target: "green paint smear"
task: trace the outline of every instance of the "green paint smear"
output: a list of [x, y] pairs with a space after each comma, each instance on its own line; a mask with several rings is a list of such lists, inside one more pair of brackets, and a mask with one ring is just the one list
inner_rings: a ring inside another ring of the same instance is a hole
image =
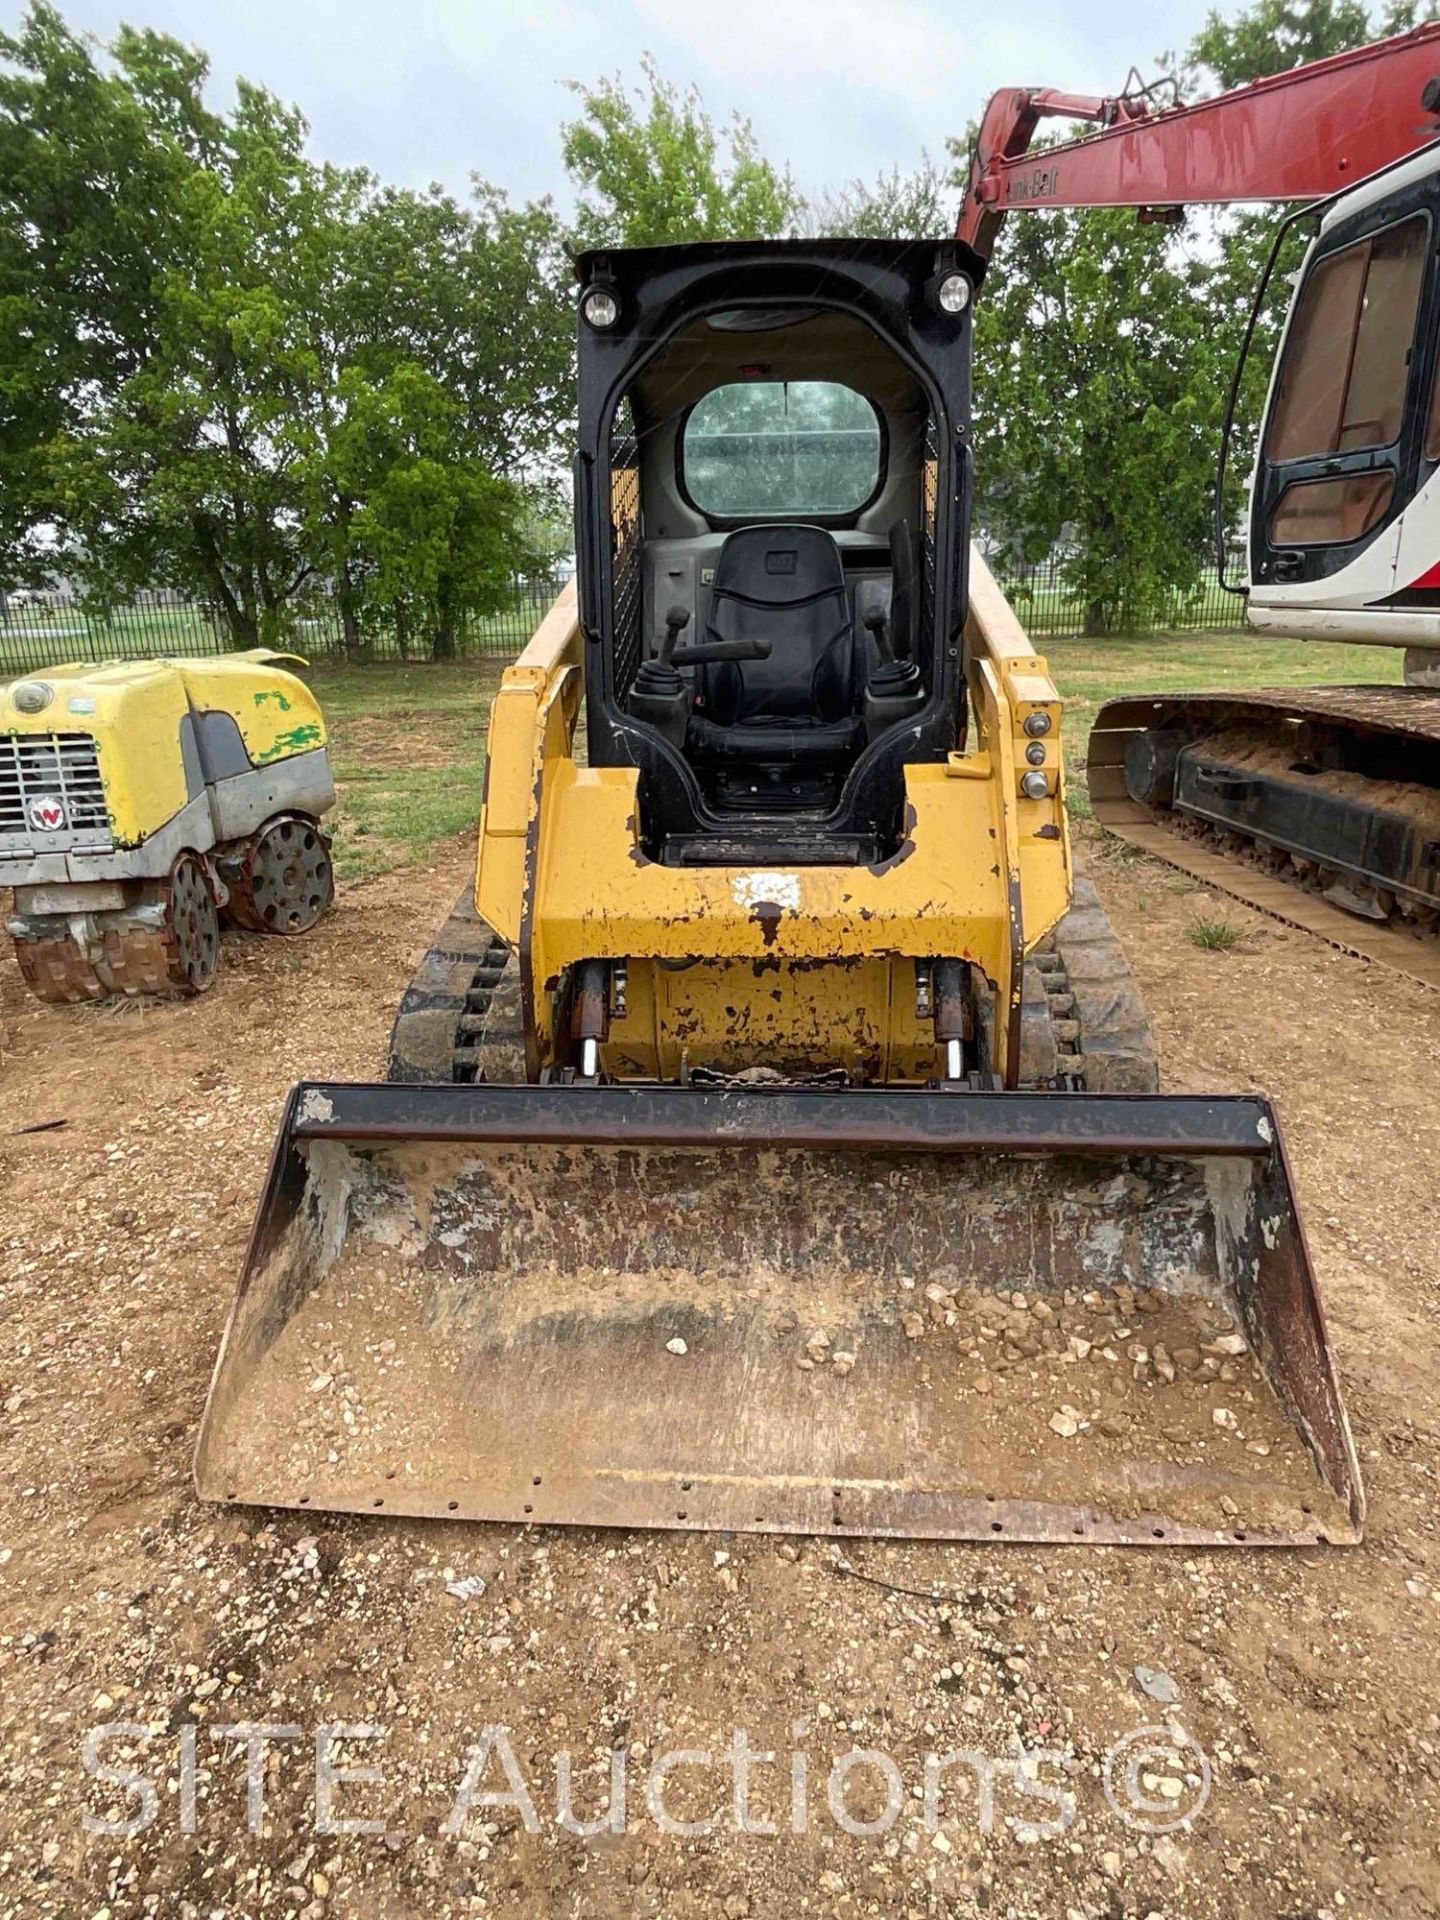
[[285, 693], [278, 689], [267, 689], [258, 691], [253, 696], [254, 702], [258, 708], [267, 700], [276, 701], [282, 711], [290, 711], [290, 703]]
[[271, 746], [255, 756], [257, 764], [264, 764], [319, 743], [321, 739], [321, 729], [318, 723], [308, 721], [279, 736]]

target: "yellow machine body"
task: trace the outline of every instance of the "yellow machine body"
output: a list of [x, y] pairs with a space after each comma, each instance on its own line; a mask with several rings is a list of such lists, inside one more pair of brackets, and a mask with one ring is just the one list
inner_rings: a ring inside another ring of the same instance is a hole
[[[264, 648], [224, 656], [60, 665], [16, 681], [0, 698], [0, 734], [16, 739], [82, 734], [94, 740], [112, 842], [119, 849], [135, 849], [177, 815], [194, 796], [187, 775], [182, 725], [190, 716], [219, 713], [232, 718], [253, 771], [326, 746], [326, 731], [320, 704], [305, 682], [276, 663], [296, 658]], [[16, 702], [27, 687], [51, 688], [51, 697], [38, 712], [25, 712]], [[5, 841], [4, 853], [18, 852]]]
[[300, 934], [315, 924], [334, 898], [329, 849], [318, 823], [335, 799], [323, 715], [313, 691], [280, 664], [299, 657], [260, 649], [223, 656], [58, 665], [0, 688], [0, 886], [12, 887], [14, 910], [7, 923], [23, 976], [37, 997], [60, 1003], [147, 992], [198, 992], [210, 983], [219, 959], [219, 915], [253, 931]]
[[[978, 555], [972, 555], [968, 654], [973, 729], [965, 750], [906, 771], [906, 834], [898, 853], [874, 866], [672, 868], [645, 858], [637, 831], [637, 774], [627, 767], [588, 768], [576, 758], [576, 722], [583, 691], [583, 653], [572, 588], [567, 588], [503, 681], [492, 710], [476, 891], [477, 911], [519, 955], [529, 1075], [536, 1079], [563, 1050], [556, 1023], [566, 971], [588, 960], [622, 962], [626, 970], [625, 1013], [612, 1015], [600, 1062], [608, 1079], [676, 1082], [698, 1067], [732, 1073], [763, 1062], [785, 1073], [839, 1071], [862, 1083], [923, 1083], [941, 1073], [933, 1024], [917, 1013], [915, 964], [944, 953], [970, 961], [993, 989], [998, 1069], [1017, 1025], [1024, 954], [1057, 924], [1070, 902], [1071, 864], [1063, 801], [1061, 702], [1043, 658], [1034, 651]], [[1053, 777], [1043, 800], [1022, 795], [1028, 715], [1048, 714], [1044, 767]]]

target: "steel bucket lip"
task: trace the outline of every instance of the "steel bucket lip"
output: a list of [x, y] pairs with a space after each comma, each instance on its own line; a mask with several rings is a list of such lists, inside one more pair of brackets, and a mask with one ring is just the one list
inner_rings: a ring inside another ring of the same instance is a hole
[[[974, 1497], [947, 1488], [885, 1487], [842, 1480], [789, 1491], [788, 1500], [806, 1509], [763, 1521], [756, 1518], [754, 1485], [740, 1481], [703, 1488], [695, 1480], [658, 1472], [625, 1488], [603, 1515], [591, 1503], [559, 1505], [526, 1485], [513, 1499], [449, 1497], [387, 1485], [385, 1493], [364, 1503], [301, 1492], [263, 1497], [264, 1506], [306, 1515], [326, 1513], [398, 1521], [418, 1519], [551, 1529], [560, 1527], [635, 1532], [699, 1532], [823, 1538], [846, 1543], [869, 1539], [952, 1545], [1180, 1548], [1196, 1549], [1345, 1547], [1361, 1542], [1359, 1523], [1270, 1532], [1257, 1525], [1209, 1528], [1155, 1511], [1117, 1517], [1099, 1507], [1010, 1496]], [[256, 1505], [255, 1496], [216, 1486], [199, 1489], [199, 1497], [219, 1505]], [[633, 1513], [623, 1503], [625, 1494], [635, 1501]], [[672, 1518], [658, 1513], [662, 1497]], [[593, 1501], [594, 1482], [582, 1483]]]
[[[1334, 1428], [1327, 1477], [1346, 1507], [1348, 1526], [1292, 1533], [1210, 1530], [1147, 1514], [1119, 1520], [1095, 1508], [1050, 1508], [1010, 1498], [977, 1506], [951, 1492], [919, 1495], [924, 1517], [912, 1505], [918, 1490], [906, 1490], [904, 1519], [880, 1514], [839, 1531], [828, 1511], [811, 1522], [756, 1524], [726, 1502], [713, 1516], [689, 1505], [682, 1519], [533, 1511], [466, 1511], [467, 1502], [393, 1496], [368, 1508], [377, 1515], [485, 1519], [497, 1522], [777, 1532], [1007, 1543], [1221, 1546], [1351, 1545], [1362, 1538], [1366, 1499], [1279, 1123], [1270, 1100], [1255, 1094], [1020, 1093], [925, 1089], [727, 1088], [339, 1083], [306, 1081], [291, 1090], [215, 1364], [196, 1445], [194, 1476], [199, 1497], [226, 1501], [228, 1491], [205, 1484], [205, 1455], [232, 1338], [250, 1287], [304, 1194], [308, 1146], [327, 1141], [365, 1151], [418, 1143], [488, 1146], [551, 1145], [616, 1151], [645, 1146], [716, 1153], [743, 1147], [904, 1154], [1076, 1155], [1111, 1160], [1150, 1156], [1261, 1161], [1256, 1178], [1277, 1180], [1291, 1216], [1300, 1290], [1319, 1353], [1319, 1383]], [[358, 1511], [353, 1505], [328, 1505], [322, 1495], [292, 1502], [298, 1511]]]
[[281, 1133], [294, 1140], [512, 1142], [517, 1144], [660, 1145], [717, 1149], [745, 1145], [853, 1147], [886, 1152], [1036, 1152], [1132, 1155], [1272, 1157], [1279, 1144], [1279, 1124], [1269, 1101], [1258, 1095], [1054, 1092], [980, 1092], [906, 1088], [833, 1089], [780, 1087], [560, 1086], [301, 1082], [289, 1096]]

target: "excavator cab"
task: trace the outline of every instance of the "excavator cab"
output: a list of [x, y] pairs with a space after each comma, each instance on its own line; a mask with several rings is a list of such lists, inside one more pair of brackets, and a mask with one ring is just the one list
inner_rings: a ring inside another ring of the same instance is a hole
[[667, 247], [582, 256], [579, 355], [580, 437], [576, 492], [590, 765], [637, 765], [640, 840], [647, 856], [668, 865], [869, 863], [893, 855], [903, 838], [905, 765], [941, 761], [963, 741], [962, 657], [955, 641], [966, 597], [969, 304], [977, 262], [956, 243], [865, 241]]
[[1323, 211], [1297, 286], [1272, 382], [1252, 491], [1250, 529], [1250, 621], [1262, 631], [1404, 644], [1409, 628], [1416, 649], [1440, 645], [1440, 585], [1435, 566], [1437, 524], [1440, 520], [1440, 354], [1436, 350], [1440, 271], [1434, 236], [1440, 209], [1440, 170], [1431, 149], [1357, 187]]
[[[1440, 171], [1433, 148], [1408, 157], [1323, 206], [1297, 281], [1261, 427], [1250, 500], [1247, 622], [1261, 634], [1405, 647], [1405, 688], [1385, 684], [1120, 697], [1103, 706], [1089, 740], [1089, 786], [1097, 818], [1136, 844], [1325, 938], [1440, 985], [1440, 849], [1435, 830], [1440, 773], [1440, 266], [1434, 238], [1440, 211]], [[1259, 312], [1291, 222], [1318, 217], [1303, 210], [1282, 226], [1254, 302]]]

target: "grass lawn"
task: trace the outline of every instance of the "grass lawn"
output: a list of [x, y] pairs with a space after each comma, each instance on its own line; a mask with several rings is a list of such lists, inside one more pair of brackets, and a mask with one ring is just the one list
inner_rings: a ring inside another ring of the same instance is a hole
[[339, 802], [329, 820], [334, 836], [336, 873], [341, 881], [423, 861], [440, 841], [474, 824], [479, 812], [489, 707], [506, 662], [489, 658], [434, 665], [319, 666], [306, 675], [326, 713]]
[[1249, 687], [1401, 682], [1403, 654], [1394, 648], [1268, 639], [1241, 630], [1092, 638], [1036, 636], [1034, 645], [1046, 658], [1065, 703], [1072, 744], [1083, 746], [1099, 705], [1111, 697], [1134, 691], [1213, 690]]
[[[438, 665], [382, 663], [361, 666], [321, 665], [308, 674], [329, 720], [339, 799], [332, 821], [338, 875], [343, 880], [424, 861], [440, 841], [473, 825], [478, 815], [490, 703], [506, 662], [484, 658]], [[1401, 654], [1391, 649], [1260, 640], [1243, 632], [1189, 633], [1102, 638], [1036, 637], [1066, 702], [1067, 748], [1074, 811], [1088, 813], [1082, 770], [1090, 725], [1103, 700], [1128, 691], [1374, 681], [1400, 682]]]

